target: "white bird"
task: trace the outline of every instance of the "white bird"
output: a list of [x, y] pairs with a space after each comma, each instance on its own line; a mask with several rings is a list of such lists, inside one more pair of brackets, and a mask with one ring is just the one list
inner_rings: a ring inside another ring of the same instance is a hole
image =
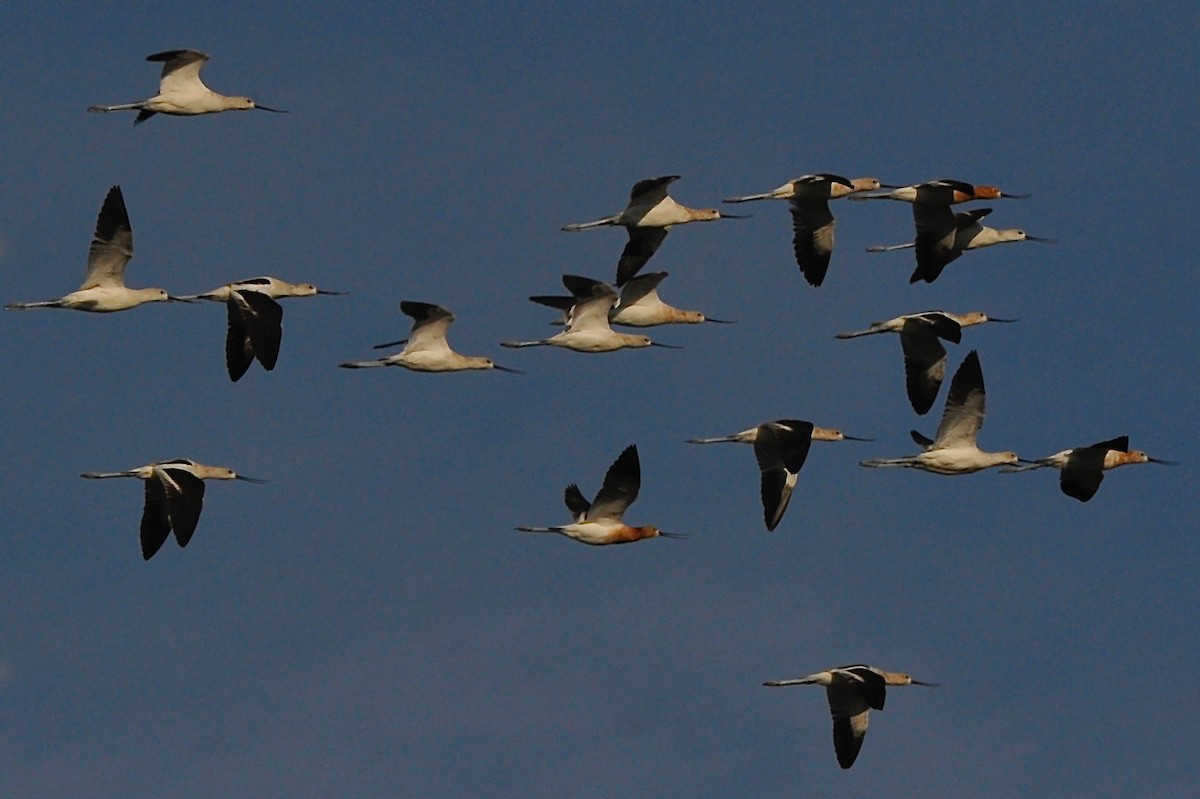
[[962, 328], [991, 321], [1005, 323], [1017, 320], [990, 317], [979, 311], [959, 314], [938, 310], [903, 315], [886, 321], [872, 323], [867, 330], [836, 334], [837, 339], [847, 339], [876, 334], [894, 332], [899, 334], [904, 356], [908, 398], [915, 412], [922, 416], [931, 409], [944, 378], [947, 354], [938, 338], [957, 344], [961, 342]]
[[768, 531], [773, 531], [781, 521], [797, 482], [799, 472], [805, 462], [812, 441], [867, 440], [845, 435], [839, 430], [816, 427], [808, 421], [784, 419], [765, 423], [730, 436], [688, 439], [688, 443], [703, 444], [726, 442], [752, 443], [761, 474], [761, 497], [764, 513], [764, 520]]
[[948, 205], [926, 205], [914, 204], [913, 210], [917, 233], [915, 241], [896, 245], [878, 245], [866, 248], [868, 252], [886, 252], [915, 248], [917, 266], [910, 278], [910, 283], [921, 281], [933, 283], [945, 267], [967, 251], [1005, 243], [1028, 241], [1043, 243], [1054, 243], [1054, 239], [1033, 236], [1020, 229], [997, 229], [983, 225], [979, 222], [993, 211], [989, 207], [955, 214]]
[[270, 276], [262, 276], [231, 282], [203, 294], [185, 295], [179, 299], [194, 300], [207, 300], [221, 302], [227, 301], [231, 292], [249, 290], [259, 292], [273, 299], [322, 295], [344, 295], [348, 292], [323, 290], [310, 283], [292, 283]]
[[132, 477], [145, 481], [145, 502], [140, 528], [141, 549], [144, 560], [149, 560], [162, 546], [173, 529], [179, 547], [186, 547], [195, 531], [202, 508], [206, 479], [239, 480], [254, 483], [263, 483], [267, 481], [240, 475], [228, 468], [204, 465], [187, 458], [153, 463], [130, 470], [118, 472], [85, 472], [82, 477], [93, 479]]
[[490, 359], [480, 356], [465, 356], [453, 351], [447, 342], [447, 330], [456, 317], [447, 309], [435, 304], [405, 300], [400, 303], [402, 312], [415, 320], [409, 338], [403, 341], [391, 342], [376, 346], [380, 348], [406, 344], [402, 352], [378, 360], [344, 362], [339, 365], [344, 368], [360, 368], [398, 366], [421, 372], [440, 372], [493, 369], [513, 373], [521, 373], [516, 370], [497, 365]]
[[644, 335], [620, 333], [613, 331], [609, 322], [609, 313], [618, 300], [617, 292], [609, 285], [593, 279], [574, 275], [563, 275], [563, 282], [574, 298], [574, 303], [564, 330], [547, 339], [527, 341], [505, 341], [500, 344], [505, 347], [516, 348], [535, 346], [554, 346], [589, 353], [613, 351], [624, 348], [639, 348], [653, 346], [668, 348], [676, 348], [669, 345], [657, 344]]
[[924, 451], [916, 455], [892, 459], [879, 459], [864, 461], [860, 464], [869, 467], [893, 466], [915, 468], [943, 475], [967, 474], [994, 466], [1017, 463], [1018, 459], [1016, 452], [984, 452], [977, 447], [976, 440], [985, 416], [986, 398], [983, 377], [977, 352], [972, 350], [964, 360], [952, 380], [941, 421], [934, 439], [930, 440], [912, 430], [914, 440], [925, 447]]
[[231, 290], [226, 301], [227, 312], [226, 365], [231, 381], [236, 382], [243, 376], [256, 358], [267, 371], [272, 371], [276, 364], [280, 349], [282, 333], [282, 307], [268, 295], [254, 290]]
[[1060, 487], [1063, 493], [1082, 502], [1086, 502], [1094, 496], [1104, 478], [1103, 471], [1126, 465], [1145, 463], [1155, 463], [1174, 466], [1174, 462], [1149, 457], [1144, 451], [1130, 451], [1128, 436], [1121, 436], [1114, 439], [1087, 446], [1062, 451], [1024, 466], [1007, 468], [1002, 471], [1009, 473], [1025, 471], [1046, 467], [1052, 467], [1060, 470]]
[[[698, 324], [707, 322], [729, 324], [733, 322], [710, 317], [697, 310], [682, 310], [665, 302], [659, 297], [657, 286], [668, 276], [667, 272], [641, 273], [629, 280], [622, 289], [617, 304], [608, 312], [609, 323], [632, 327], [646, 327], [670, 324]], [[576, 302], [576, 297], [555, 295], [536, 295], [529, 297], [531, 301], [564, 311], [563, 321], [556, 324], [564, 324]]]
[[118, 105], [94, 105], [88, 108], [89, 112], [102, 112], [133, 110], [140, 111], [133, 124], [140, 124], [157, 113], [186, 116], [220, 112], [230, 110], [250, 110], [254, 109], [280, 113], [287, 112], [257, 104], [247, 97], [221, 95], [210, 90], [201, 80], [199, 74], [202, 67], [209, 58], [207, 54], [195, 50], [185, 49], [161, 52], [149, 56], [145, 59], [150, 62], [165, 62], [161, 74], [158, 94], [146, 100]]
[[129, 218], [120, 187], [114, 185], [108, 192], [98, 216], [94, 237], [89, 249], [86, 278], [80, 289], [57, 300], [39, 302], [11, 303], [4, 306], [8, 311], [32, 308], [61, 308], [102, 313], [126, 310], [148, 302], [165, 301], [187, 301], [177, 297], [172, 297], [164, 290], [157, 288], [131, 289], [124, 286], [124, 276], [127, 265], [133, 256], [133, 239]]
[[828, 208], [828, 201], [860, 192], [878, 189], [882, 186], [877, 179], [868, 177], [851, 180], [837, 175], [823, 173], [803, 176], [765, 193], [725, 198], [725, 203], [737, 203], [767, 199], [786, 199], [790, 201], [794, 235], [793, 246], [796, 261], [807, 282], [814, 287], [820, 286], [825, 278], [834, 246], [835, 220]]
[[692, 222], [742, 217], [722, 213], [715, 209], [694, 209], [681, 205], [668, 195], [668, 186], [681, 176], [670, 175], [639, 181], [633, 186], [628, 204], [622, 212], [589, 222], [567, 224], [561, 230], [572, 232], [603, 226], [624, 226], [630, 238], [619, 260], [616, 281], [616, 286], [622, 286], [636, 274], [656, 252], [672, 226]]
[[796, 679], [764, 681], [765, 686], [774, 687], [809, 684], [825, 685], [831, 714], [833, 718], [833, 740], [838, 763], [844, 769], [849, 769], [854, 763], [862, 746], [868, 725], [870, 709], [882, 710], [885, 703], [887, 686], [917, 685], [935, 688], [937, 684], [915, 680], [910, 675], [884, 671], [867, 665], [847, 665], [833, 668]]
[[653, 537], [686, 538], [681, 534], [667, 533], [654, 526], [631, 527], [623, 522], [623, 514], [637, 498], [641, 484], [640, 463], [635, 444], [625, 449], [609, 468], [605, 476], [603, 486], [591, 503], [586, 499], [576, 484], [568, 485], [564, 493], [564, 501], [574, 520], [571, 524], [549, 527], [518, 526], [516, 530], [530, 532], [555, 532], [589, 545], [622, 544]]

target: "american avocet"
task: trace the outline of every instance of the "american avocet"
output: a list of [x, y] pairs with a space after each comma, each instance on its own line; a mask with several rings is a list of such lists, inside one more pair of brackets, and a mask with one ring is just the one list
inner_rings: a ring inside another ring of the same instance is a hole
[[844, 769], [848, 769], [854, 764], [862, 745], [867, 730], [870, 710], [882, 710], [885, 703], [887, 686], [917, 685], [935, 688], [939, 684], [919, 681], [906, 674], [890, 672], [866, 665], [849, 665], [834, 668], [799, 678], [763, 682], [765, 686], [774, 687], [809, 684], [826, 686], [828, 702], [833, 719], [833, 740], [838, 763]]
[[641, 481], [640, 464], [636, 445], [629, 445], [607, 470], [602, 487], [592, 502], [588, 501], [576, 484], [568, 485], [564, 493], [564, 500], [574, 520], [571, 524], [549, 527], [518, 526], [516, 530], [530, 532], [550, 532], [559, 533], [586, 544], [599, 545], [627, 543], [653, 537], [684, 538], [684, 535], [665, 532], [654, 526], [631, 527], [622, 521], [623, 514], [637, 498]]
[[144, 560], [149, 560], [161, 547], [173, 529], [179, 547], [186, 547], [196, 528], [201, 511], [205, 488], [203, 479], [240, 480], [253, 483], [267, 482], [238, 474], [230, 468], [204, 465], [186, 458], [153, 463], [130, 470], [118, 472], [86, 472], [81, 476], [93, 479], [132, 477], [145, 481], [145, 502], [140, 528], [141, 547]]
[[272, 371], [276, 364], [280, 348], [282, 332], [282, 307], [269, 296], [254, 290], [231, 290], [226, 301], [227, 312], [226, 365], [231, 381], [236, 382], [244, 375], [256, 357], [266, 371]]
[[947, 265], [962, 255], [964, 251], [992, 246], [998, 244], [1025, 241], [1054, 244], [1054, 239], [1033, 236], [1020, 229], [996, 229], [981, 224], [980, 220], [992, 212], [991, 207], [956, 213], [952, 212], [948, 206], [915, 204], [913, 210], [917, 234], [914, 242], [894, 245], [879, 245], [866, 248], [868, 252], [885, 252], [915, 248], [917, 266], [910, 278], [910, 283], [921, 281], [933, 283]]
[[1017, 463], [1018, 459], [1016, 452], [985, 452], [976, 447], [977, 435], [985, 417], [986, 400], [983, 376], [977, 352], [972, 349], [953, 377], [940, 424], [934, 439], [930, 440], [912, 430], [913, 439], [925, 447], [924, 451], [916, 455], [892, 459], [879, 459], [863, 461], [861, 465], [869, 467], [896, 466], [914, 468], [945, 475], [967, 474], [995, 466]]
[[1060, 470], [1060, 486], [1063, 493], [1085, 503], [1094, 496], [1104, 478], [1103, 471], [1126, 465], [1144, 463], [1155, 463], [1174, 466], [1175, 462], [1152, 458], [1142, 451], [1129, 450], [1128, 436], [1121, 436], [1114, 439], [1087, 446], [1062, 451], [1024, 466], [1007, 468], [1002, 471], [1011, 473], [1052, 466]]
[[606, 352], [626, 348], [656, 347], [675, 348], [669, 345], [657, 344], [647, 337], [642, 335], [619, 333], [612, 330], [609, 321], [609, 313], [619, 298], [616, 292], [610, 285], [593, 279], [574, 275], [563, 275], [563, 282], [574, 298], [574, 304], [570, 312], [566, 328], [550, 338], [530, 341], [505, 341], [500, 345], [512, 348], [536, 346], [555, 346], [583, 352]]
[[158, 288], [131, 289], [124, 286], [124, 275], [127, 265], [133, 256], [133, 239], [129, 218], [120, 187], [114, 185], [108, 192], [98, 216], [94, 237], [89, 249], [86, 278], [80, 289], [57, 300], [39, 302], [11, 303], [4, 306], [8, 311], [30, 308], [62, 308], [93, 312], [113, 312], [129, 309], [148, 302], [165, 301], [187, 301]]
[[772, 532], [781, 520], [797, 482], [799, 472], [805, 462], [812, 441], [869, 440], [846, 435], [835, 429], [815, 427], [812, 423], [800, 420], [776, 420], [729, 436], [688, 439], [688, 443], [703, 444], [727, 442], [752, 443], [761, 473], [761, 496], [767, 530]]
[[185, 49], [161, 52], [149, 56], [145, 59], [150, 62], [164, 62], [157, 95], [148, 99], [131, 103], [115, 105], [95, 105], [88, 108], [88, 112], [103, 112], [133, 110], [140, 111], [133, 124], [142, 123], [157, 113], [186, 116], [212, 113], [230, 110], [249, 110], [254, 109], [280, 113], [287, 112], [257, 104], [248, 97], [226, 96], [211, 91], [199, 78], [200, 69], [209, 58], [207, 54], [194, 50]]
[[228, 299], [231, 291], [251, 290], [264, 294], [273, 299], [322, 295], [344, 295], [348, 292], [323, 290], [310, 283], [291, 283], [271, 276], [263, 276], [231, 282], [203, 294], [185, 295], [179, 299], [195, 300], [197, 299], [224, 302]]
[[835, 338], [846, 339], [875, 334], [893, 332], [899, 333], [905, 364], [907, 392], [914, 411], [922, 416], [931, 409], [944, 378], [947, 354], [938, 338], [960, 344], [962, 328], [991, 321], [1005, 323], [1017, 320], [990, 317], [979, 311], [958, 314], [937, 310], [904, 315], [886, 321], [872, 323], [867, 330], [837, 334]]
[[[667, 272], [642, 273], [628, 281], [622, 289], [618, 302], [608, 313], [609, 323], [633, 327], [646, 327], [670, 324], [697, 324], [707, 322], [729, 324], [733, 322], [710, 317], [697, 310], [683, 310], [663, 302], [657, 292], [658, 285], [668, 276]], [[529, 297], [531, 301], [564, 311], [564, 320], [556, 324], [564, 324], [576, 302], [573, 296], [536, 295]]]
[[656, 252], [672, 226], [692, 222], [742, 217], [722, 213], [715, 209], [694, 209], [679, 204], [668, 195], [668, 186], [681, 176], [671, 175], [638, 181], [632, 188], [628, 205], [622, 212], [589, 222], [564, 225], [561, 230], [572, 232], [602, 226], [622, 226], [627, 229], [629, 240], [619, 261], [616, 279], [616, 286], [622, 286], [640, 270]]
[[882, 186], [877, 179], [869, 177], [850, 179], [830, 174], [814, 174], [800, 177], [766, 193], [725, 198], [725, 203], [738, 203], [766, 199], [786, 199], [790, 201], [794, 232], [793, 245], [796, 261], [806, 280], [814, 287], [821, 285], [826, 275], [834, 245], [835, 220], [828, 208], [828, 201], [856, 193], [878, 189]]
[[453, 351], [447, 341], [447, 330], [456, 317], [447, 309], [435, 304], [405, 300], [401, 302], [401, 311], [413, 319], [414, 323], [408, 339], [379, 345], [380, 348], [404, 344], [403, 352], [377, 360], [344, 362], [339, 365], [344, 368], [363, 368], [389, 366], [400, 366], [411, 370], [425, 372], [441, 372], [490, 369], [519, 374], [518, 370], [502, 367], [483, 356], [465, 356]]
[[889, 191], [876, 194], [857, 194], [851, 199], [858, 200], [887, 199], [919, 204], [949, 205], [976, 200], [981, 200], [1005, 198], [1012, 199], [1026, 199], [1032, 195], [1007, 193], [994, 186], [973, 184], [957, 180], [941, 179], [907, 186], [894, 188]]

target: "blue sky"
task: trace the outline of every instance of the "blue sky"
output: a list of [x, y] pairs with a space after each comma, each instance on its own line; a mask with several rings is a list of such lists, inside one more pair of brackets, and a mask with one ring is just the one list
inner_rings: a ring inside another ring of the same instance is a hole
[[[0, 296], [5, 302], [56, 298], [78, 287], [96, 214], [110, 185], [122, 185], [137, 247], [127, 282], [187, 294], [263, 273], [351, 294], [287, 301], [279, 366], [229, 383], [223, 363], [224, 308], [157, 304], [111, 316], [38, 310], [0, 315], [6, 467], [0, 486], [0, 795], [25, 797], [626, 796], [1179, 796], [1195, 789], [1200, 731], [1188, 709], [1199, 699], [1196, 382], [1194, 220], [1197, 15], [1188, 4], [955, 5], [766, 5], [753, 12], [718, 4], [420, 8], [326, 4], [158, 4], [154, 8], [7, 5], [0, 82]], [[864, 252], [911, 236], [911, 212], [900, 203], [836, 203], [838, 245], [824, 287], [809, 288], [791, 260], [790, 221], [783, 202], [738, 206], [753, 218], [676, 229], [647, 268], [670, 271], [663, 297], [738, 324], [656, 328], [654, 339], [683, 347], [597, 355], [499, 348], [500, 340], [547, 336], [553, 314], [525, 297], [558, 292], [563, 271], [611, 279], [625, 236], [615, 229], [562, 234], [559, 226], [619, 211], [635, 180], [673, 173], [678, 201], [701, 208], [822, 170], [901, 184], [948, 176], [1034, 196], [995, 204], [989, 223], [1059, 239], [1058, 245], [1011, 244], [963, 256], [933, 285], [910, 286], [911, 254]], [[949, 366], [977, 348], [989, 392], [981, 447], [1034, 457], [1116, 436], [1180, 466], [1119, 469], [1087, 505], [1062, 496], [1053, 473], [950, 477], [859, 468], [858, 460], [913, 453], [908, 429], [934, 430], [938, 414], [912, 416], [895, 338], [835, 341], [833, 333], [935, 306], [1021, 319], [967, 331]], [[195, 539], [142, 563], [136, 542], [143, 487], [134, 481], [85, 482], [77, 475], [178, 457], [231, 466], [270, 484], [211, 483]], [[511, 529], [567, 521], [561, 490], [569, 481], [594, 494], [608, 466], [630, 442], [640, 448], [644, 485], [627, 519], [691, 535], [603, 549]], [[858, 661], [943, 684], [892, 691], [851, 772], [837, 768], [820, 688], [765, 689], [760, 683]], [[752, 450], [683, 442], [795, 417], [878, 440], [814, 445], [788, 513], [774, 534], [763, 530]], [[443, 375], [337, 369], [408, 330], [400, 299], [441, 303], [457, 313], [451, 344], [527, 372]], [[158, 74], [145, 55], [180, 46], [211, 53], [203, 78], [217, 92], [248, 95], [289, 115], [231, 113], [191, 119], [85, 114], [86, 106], [150, 97]]]

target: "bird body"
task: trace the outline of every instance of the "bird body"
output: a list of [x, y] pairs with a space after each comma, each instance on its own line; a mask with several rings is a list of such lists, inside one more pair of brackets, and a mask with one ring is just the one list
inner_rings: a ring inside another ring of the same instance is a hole
[[861, 749], [868, 725], [870, 710], [883, 710], [886, 698], [886, 687], [891, 686], [918, 685], [932, 687], [936, 684], [916, 680], [906, 674], [886, 671], [866, 665], [849, 665], [829, 669], [799, 678], [763, 682], [768, 687], [814, 684], [826, 687], [827, 697], [833, 721], [833, 740], [838, 763], [844, 769], [849, 769], [854, 763]]
[[158, 94], [145, 100], [117, 105], [95, 105], [88, 108], [90, 112], [105, 112], [131, 110], [140, 111], [133, 124], [140, 124], [157, 113], [181, 116], [189, 116], [233, 110], [261, 110], [279, 113], [286, 112], [257, 104], [248, 97], [222, 95], [212, 91], [200, 80], [199, 72], [210, 56], [199, 51], [186, 49], [161, 52], [148, 56], [146, 61], [163, 63]]
[[670, 175], [639, 181], [632, 187], [627, 207], [619, 213], [588, 222], [567, 224], [561, 230], [572, 232], [604, 226], [621, 226], [627, 228], [629, 240], [619, 260], [616, 281], [616, 286], [622, 286], [640, 270], [656, 252], [672, 226], [700, 221], [711, 221], [723, 218], [738, 218], [713, 209], [695, 209], [677, 203], [668, 193], [668, 186], [681, 176]]
[[967, 474], [995, 466], [1016, 463], [1019, 459], [1015, 452], [986, 452], [979, 449], [976, 442], [986, 412], [986, 398], [982, 372], [976, 351], [972, 350], [964, 360], [953, 378], [940, 424], [933, 440], [927, 439], [914, 432], [913, 438], [926, 446], [924, 451], [916, 455], [892, 459], [877, 459], [864, 461], [860, 464], [867, 467], [908, 467], [945, 475]]
[[126, 310], [148, 302], [167, 301], [182, 301], [183, 298], [171, 297], [165, 290], [157, 288], [129, 289], [124, 284], [124, 272], [134, 253], [131, 226], [120, 186], [113, 186], [108, 192], [98, 216], [93, 240], [89, 249], [86, 277], [80, 289], [57, 300], [6, 304], [6, 310], [18, 310], [32, 308], [58, 308], [103, 313]]
[[586, 544], [595, 545], [622, 544], [655, 537], [682, 538], [679, 534], [667, 533], [654, 526], [629, 526], [623, 520], [623, 514], [637, 498], [641, 484], [640, 462], [635, 445], [629, 445], [606, 471], [603, 485], [593, 501], [588, 502], [576, 484], [569, 485], [564, 492], [564, 500], [574, 519], [570, 524], [549, 527], [519, 526], [516, 530], [528, 532], [549, 532], [558, 533]]
[[481, 356], [466, 356], [451, 350], [447, 340], [447, 330], [455, 318], [449, 310], [439, 305], [405, 300], [401, 302], [401, 311], [415, 320], [409, 338], [404, 341], [378, 345], [377, 349], [404, 343], [404, 348], [400, 353], [377, 360], [343, 362], [340, 366], [344, 368], [361, 368], [399, 366], [418, 372], [444, 372], [478, 370], [496, 370], [518, 374], [516, 370], [497, 365], [491, 359]]
[[264, 481], [238, 474], [228, 467], [210, 466], [187, 459], [177, 459], [169, 461], [157, 462], [129, 470], [116, 472], [86, 472], [81, 476], [91, 479], [130, 477], [145, 480], [145, 502], [140, 528], [141, 549], [144, 560], [148, 560], [162, 547], [172, 530], [180, 547], [186, 547], [195, 531], [202, 508], [206, 479], [239, 480], [258, 484]]

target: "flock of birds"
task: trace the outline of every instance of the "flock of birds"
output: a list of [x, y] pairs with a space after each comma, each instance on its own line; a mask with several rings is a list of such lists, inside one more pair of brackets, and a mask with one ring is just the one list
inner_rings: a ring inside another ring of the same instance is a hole
[[[530, 296], [530, 300], [562, 312], [562, 331], [543, 339], [501, 342], [506, 347], [551, 346], [591, 353], [664, 345], [640, 334], [613, 331], [612, 325], [640, 328], [670, 324], [727, 323], [693, 310], [681, 310], [662, 301], [657, 292], [667, 272], [639, 273], [663, 243], [670, 229], [686, 223], [744, 217], [677, 204], [667, 189], [679, 176], [671, 175], [636, 182], [624, 211], [595, 220], [563, 226], [569, 232], [608, 226], [624, 227], [629, 239], [618, 260], [614, 285], [570, 273], [561, 279], [569, 294]], [[868, 248], [871, 253], [913, 249], [917, 266], [909, 281], [935, 282], [946, 266], [968, 251], [1007, 242], [1051, 242], [1016, 229], [1000, 230], [981, 225], [991, 208], [955, 213], [950, 206], [971, 201], [1027, 197], [955, 180], [936, 180], [908, 186], [887, 186], [874, 179], [815, 174], [794, 179], [769, 192], [725, 198], [728, 204], [777, 199], [790, 202], [795, 260], [808, 284], [818, 288], [826, 278], [834, 248], [835, 221], [827, 203], [837, 199], [887, 199], [911, 204], [915, 226], [914, 242]], [[53, 301], [9, 303], [5, 309], [56, 308], [105, 313], [126, 310], [148, 302], [224, 302], [227, 310], [226, 363], [230, 379], [236, 383], [257, 359], [268, 372], [276, 367], [282, 336], [282, 298], [340, 294], [267, 276], [234, 281], [202, 294], [174, 296], [159, 288], [126, 288], [124, 274], [133, 253], [132, 229], [120, 186], [113, 186], [102, 204], [88, 256], [86, 278], [79, 289]], [[953, 375], [939, 426], [932, 439], [912, 430], [913, 440], [923, 449], [915, 455], [862, 461], [864, 467], [907, 467], [944, 475], [962, 475], [1001, 465], [1014, 473], [1048, 467], [1059, 470], [1062, 493], [1086, 503], [1097, 492], [1106, 470], [1137, 463], [1170, 463], [1130, 449], [1127, 435], [1061, 451], [1040, 460], [1024, 461], [1011, 451], [985, 452], [976, 445], [987, 402], [978, 352], [971, 350]], [[263, 482], [228, 469], [176, 458], [118, 472], [86, 472], [85, 478], [133, 477], [146, 483], [140, 531], [142, 556], [149, 561], [173, 532], [179, 547], [187, 546], [198, 524], [207, 479]], [[683, 538], [653, 526], [630, 526], [622, 519], [642, 486], [637, 446], [630, 445], [613, 461], [595, 498], [590, 502], [576, 484], [567, 485], [563, 498], [573, 521], [559, 526], [518, 526], [521, 531], [558, 533], [589, 545], [621, 544], [654, 537]], [[846, 339], [885, 333], [898, 333], [903, 351], [908, 399], [918, 416], [931, 410], [944, 379], [948, 357], [941, 341], [960, 343], [964, 328], [988, 322], [1012, 322], [977, 312], [959, 314], [940, 310], [906, 314], [836, 337]], [[761, 474], [761, 497], [766, 528], [773, 531], [781, 521], [813, 441], [868, 441], [800, 419], [771, 420], [729, 436], [690, 439], [688, 443], [751, 443]], [[794, 679], [765, 682], [765, 686], [825, 685], [832, 717], [835, 752], [842, 769], [853, 765], [863, 742], [870, 709], [882, 710], [887, 686], [935, 685], [866, 665], [848, 665]], [[137, 111], [135, 126], [158, 114], [183, 116], [251, 109], [285, 113], [245, 98], [220, 95], [203, 85], [198, 74], [209, 56], [194, 50], [174, 50], [148, 56], [147, 61], [164, 63], [157, 96], [137, 102], [88, 108], [89, 112]], [[520, 373], [482, 356], [461, 355], [450, 348], [446, 335], [455, 315], [441, 305], [405, 300], [400, 309], [414, 321], [408, 338], [375, 347], [404, 346], [400, 352], [375, 360], [343, 362], [345, 368], [396, 366], [423, 372], [494, 370]]]

